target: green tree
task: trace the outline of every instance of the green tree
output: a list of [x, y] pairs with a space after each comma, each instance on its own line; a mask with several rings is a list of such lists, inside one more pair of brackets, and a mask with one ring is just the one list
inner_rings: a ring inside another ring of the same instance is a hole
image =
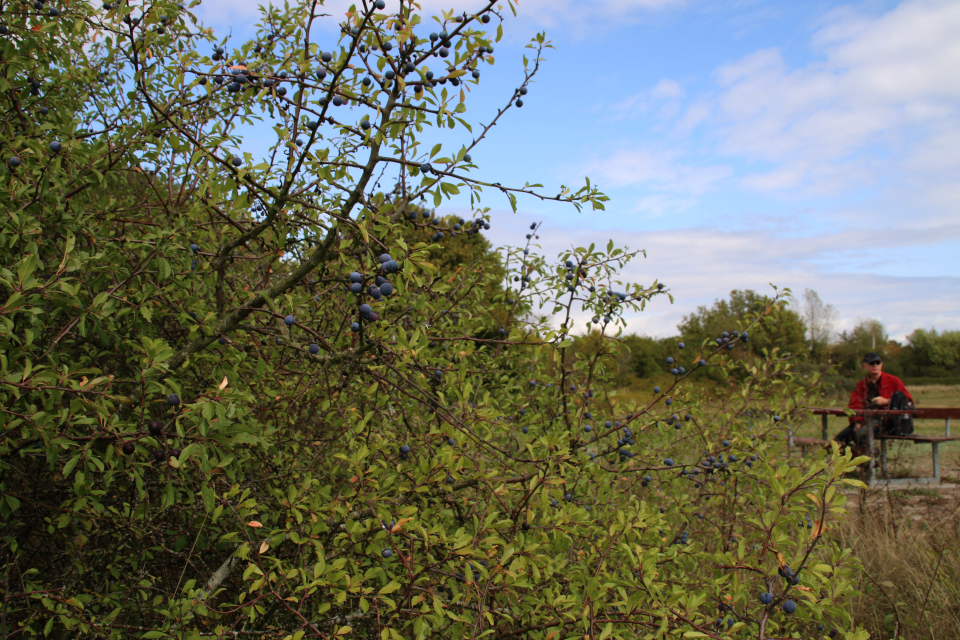
[[721, 340], [724, 332], [730, 334], [744, 329], [751, 315], [764, 314], [758, 319], [759, 327], [750, 334], [750, 351], [757, 355], [776, 346], [782, 354], [802, 354], [806, 352], [805, 327], [802, 317], [785, 304], [771, 304], [774, 299], [751, 290], [733, 290], [729, 300], [716, 300], [711, 307], [700, 306], [695, 312], [685, 316], [678, 326], [682, 339], [696, 349], [705, 343]]
[[875, 352], [885, 359], [887, 355], [889, 338], [883, 324], [877, 319], [861, 319], [852, 330], [840, 332], [836, 342], [831, 348], [831, 359], [841, 374], [856, 377], [862, 375], [862, 360], [864, 355], [869, 352]]
[[649, 378], [667, 373], [671, 370], [665, 359], [674, 353], [672, 346], [678, 342], [677, 338], [656, 339], [648, 336], [632, 335], [626, 335], [621, 338], [621, 342], [629, 349], [629, 357], [625, 358], [621, 368], [624, 372], [628, 372], [640, 378]]
[[[819, 534], [843, 513], [842, 474], [860, 461], [838, 451], [786, 465], [781, 456], [783, 430], [814, 389], [777, 355], [741, 364], [742, 336], [699, 357], [743, 382], [728, 396], [707, 404], [686, 385], [694, 366], [645, 403], [623, 404], [612, 389], [625, 315], [668, 293], [655, 283], [619, 284], [618, 275], [636, 253], [614, 246], [573, 248], [554, 259], [512, 248], [486, 264], [464, 264], [483, 245], [443, 217], [410, 219], [405, 202], [443, 203], [467, 191], [476, 204], [491, 190], [515, 206], [520, 195], [601, 210], [607, 198], [592, 184], [557, 190], [478, 181], [470, 155], [502, 117], [513, 117], [550, 45], [542, 34], [533, 39], [517, 89], [488, 122], [470, 125], [464, 83], [476, 92], [501, 34], [502, 13], [493, 2], [427, 27], [412, 4], [361, 3], [341, 17], [336, 38], [316, 27], [324, 9], [310, 2], [265, 8], [254, 38], [234, 44], [201, 27], [184, 3], [5, 5], [0, 36], [0, 144], [2, 148], [0, 261], [0, 537], [4, 588], [0, 632], [4, 637], [109, 638], [501, 638], [796, 637], [822, 623], [860, 640], [845, 611], [854, 561]], [[241, 126], [259, 119], [273, 122], [276, 139], [260, 158], [242, 150]], [[779, 313], [777, 296], [741, 319], [754, 336]], [[604, 317], [596, 336], [575, 346], [571, 317]], [[428, 150], [419, 141], [429, 127], [442, 142]], [[377, 183], [395, 179], [400, 191], [385, 193]], [[489, 307], [506, 296], [502, 318]]]
[[911, 375], [921, 377], [955, 377], [960, 375], [960, 331], [947, 331], [939, 332], [935, 329], [915, 329], [907, 338], [908, 345], [903, 349], [903, 364], [905, 372]]

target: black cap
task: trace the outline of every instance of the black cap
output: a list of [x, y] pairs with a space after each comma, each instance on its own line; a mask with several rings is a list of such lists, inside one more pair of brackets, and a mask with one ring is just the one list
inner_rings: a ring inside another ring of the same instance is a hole
[[873, 352], [869, 352], [864, 355], [863, 361], [864, 363], [873, 364], [878, 364], [882, 362], [881, 357], [877, 353]]

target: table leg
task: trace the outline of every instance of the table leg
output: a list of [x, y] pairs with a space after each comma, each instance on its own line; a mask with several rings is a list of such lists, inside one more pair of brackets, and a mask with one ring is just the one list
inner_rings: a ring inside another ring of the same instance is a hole
[[[827, 414], [823, 414], [821, 417], [822, 429], [822, 440], [828, 440], [828, 428], [827, 424], [828, 418]], [[948, 426], [949, 422], [948, 420]], [[949, 426], [948, 427], [949, 432]]]
[[938, 450], [938, 443], [933, 441], [932, 445], [933, 467], [933, 474], [934, 478], [938, 483], [940, 480], [940, 468]]
[[870, 456], [870, 460], [868, 464], [869, 476], [869, 486], [874, 486], [876, 479], [874, 453], [874, 437], [872, 425], [865, 424], [863, 428], [868, 428], [868, 451]]
[[887, 477], [887, 440], [881, 440], [881, 470], [883, 477]]
[[951, 420], [952, 419], [949, 418], [945, 419], [945, 435], [946, 437], [950, 437], [950, 432]]

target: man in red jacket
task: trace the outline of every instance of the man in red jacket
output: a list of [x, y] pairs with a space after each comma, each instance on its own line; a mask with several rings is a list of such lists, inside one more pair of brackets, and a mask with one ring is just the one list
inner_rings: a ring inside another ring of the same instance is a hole
[[[877, 353], [869, 352], [864, 356], [863, 366], [867, 376], [856, 385], [847, 407], [855, 410], [872, 409], [882, 409], [888, 407], [896, 394], [901, 395], [909, 402], [913, 401], [903, 382], [898, 377], [882, 372], [882, 360]], [[874, 430], [874, 435], [878, 434], [881, 422], [881, 418], [871, 416], [866, 421], [868, 427], [864, 427], [865, 419], [863, 415], [850, 416], [850, 424], [835, 437], [838, 442], [852, 446], [856, 443], [859, 453], [864, 453], [868, 438], [868, 428]]]

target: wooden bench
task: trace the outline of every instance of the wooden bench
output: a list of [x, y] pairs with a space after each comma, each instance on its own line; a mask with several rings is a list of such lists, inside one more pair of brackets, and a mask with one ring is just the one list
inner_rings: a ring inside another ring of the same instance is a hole
[[[939, 484], [941, 474], [938, 448], [940, 443], [959, 440], [960, 437], [930, 436], [912, 434], [906, 436], [878, 435], [877, 438], [880, 442], [881, 448], [880, 469], [885, 479], [879, 482], [887, 484], [920, 483], [934, 483]], [[908, 441], [918, 444], [931, 444], [932, 450], [933, 476], [928, 478], [899, 478], [891, 479], [887, 478], [887, 455], [888, 443], [897, 441]], [[870, 476], [871, 485], [876, 483], [874, 463], [871, 461]], [[872, 451], [872, 436], [869, 440]]]
[[[915, 434], [904, 436], [882, 435], [874, 436], [871, 430], [868, 435], [868, 451], [874, 451], [875, 439], [879, 440], [881, 448], [880, 469], [883, 476], [887, 475], [887, 456], [888, 442], [907, 441], [917, 444], [930, 444], [932, 448], [933, 477], [889, 478], [878, 479], [876, 473], [876, 461], [872, 460], [868, 463], [869, 473], [869, 485], [874, 486], [881, 484], [891, 485], [917, 483], [927, 484], [940, 483], [941, 473], [939, 455], [939, 447], [941, 443], [960, 440], [960, 437], [950, 437], [951, 419], [960, 418], [960, 408], [916, 408], [911, 410], [901, 411], [877, 410], [863, 410], [855, 413], [866, 417], [877, 417], [907, 414], [912, 414], [914, 419], [945, 419], [945, 431], [943, 436], [930, 436]], [[790, 446], [799, 445], [803, 454], [809, 446], [825, 446], [828, 442], [827, 420], [829, 415], [844, 416], [849, 415], [848, 410], [832, 408], [812, 408], [811, 413], [821, 416], [822, 439], [792, 437], [792, 431], [788, 437]]]

